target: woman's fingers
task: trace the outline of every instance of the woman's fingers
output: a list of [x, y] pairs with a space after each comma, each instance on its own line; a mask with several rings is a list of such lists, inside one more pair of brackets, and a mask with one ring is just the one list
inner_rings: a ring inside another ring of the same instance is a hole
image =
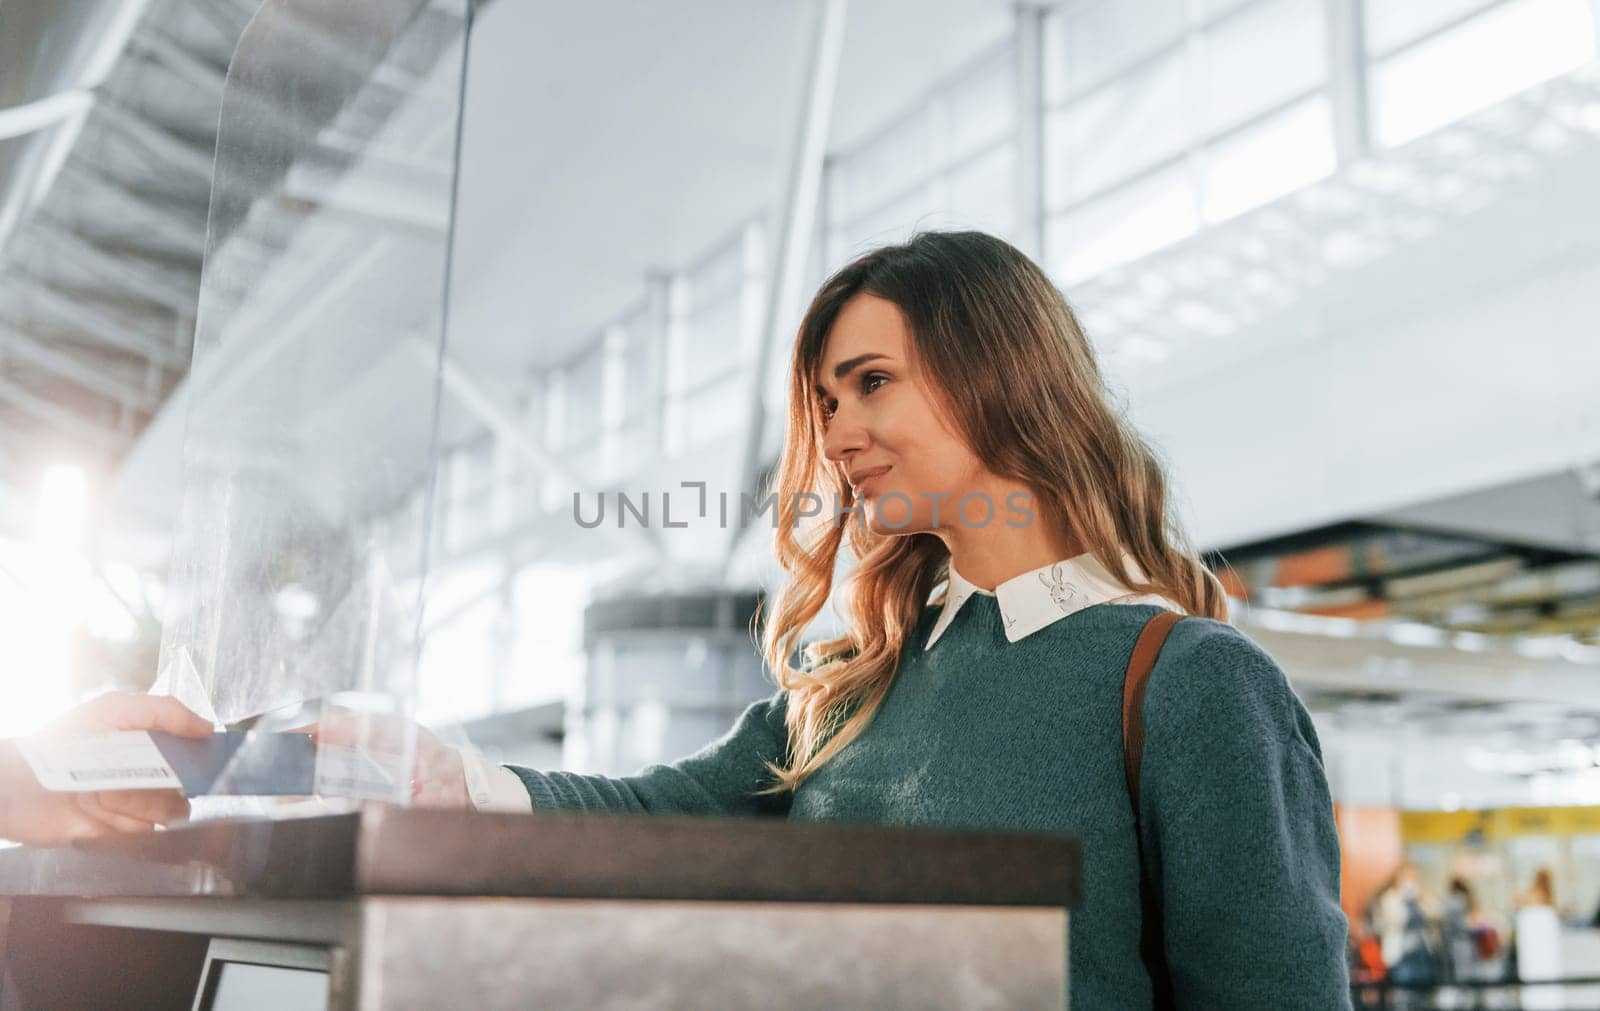
[[[410, 743], [415, 764], [410, 789], [411, 803], [421, 807], [463, 808], [470, 806], [461, 756], [457, 750], [446, 745], [424, 727], [396, 717], [335, 712], [318, 723], [298, 727], [286, 732], [309, 734], [318, 745], [350, 748], [376, 758], [405, 754]], [[408, 735], [415, 735], [412, 742], [407, 741]]]
[[[332, 712], [316, 723], [295, 728], [287, 732], [309, 734], [316, 743], [386, 753], [398, 753], [405, 750], [407, 734], [415, 724], [396, 717], [371, 714]], [[418, 726], [415, 731], [420, 735], [424, 731]]]
[[413, 801], [417, 806], [462, 809], [470, 807], [470, 797], [467, 791], [464, 759], [460, 751], [441, 742], [431, 734], [419, 735], [416, 757], [416, 778], [413, 793]]

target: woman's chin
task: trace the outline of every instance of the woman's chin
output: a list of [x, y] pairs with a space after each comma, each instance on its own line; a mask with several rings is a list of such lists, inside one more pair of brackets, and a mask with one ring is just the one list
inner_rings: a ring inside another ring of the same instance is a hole
[[873, 496], [865, 502], [866, 524], [874, 534], [890, 536], [914, 532], [914, 517], [906, 515], [903, 503], [895, 499], [891, 499], [886, 508], [879, 497]]

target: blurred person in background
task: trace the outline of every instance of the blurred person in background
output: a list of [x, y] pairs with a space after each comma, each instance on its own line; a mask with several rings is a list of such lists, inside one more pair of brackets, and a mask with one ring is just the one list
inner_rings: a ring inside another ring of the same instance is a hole
[[1425, 991], [1414, 987], [1433, 984], [1436, 980], [1435, 953], [1431, 944], [1429, 922], [1423, 907], [1420, 878], [1416, 864], [1404, 859], [1374, 899], [1373, 922], [1379, 936], [1388, 981], [1408, 987], [1395, 992], [1395, 1007], [1416, 1007], [1425, 997]]
[[[39, 783], [13, 741], [0, 739], [0, 839], [32, 845], [52, 845], [117, 833], [140, 832], [187, 817], [190, 803], [177, 790], [132, 790], [73, 793], [45, 790]], [[110, 692], [82, 704], [53, 723], [40, 736], [135, 730], [157, 730], [181, 736], [201, 738], [212, 735], [214, 727], [173, 698]]]
[[1457, 982], [1474, 978], [1477, 963], [1476, 948], [1470, 920], [1476, 913], [1476, 903], [1469, 884], [1459, 876], [1451, 879], [1441, 906], [1440, 929], [1445, 982]]
[[1354, 998], [1353, 1003], [1356, 1008], [1378, 1007], [1385, 1004], [1382, 986], [1388, 970], [1382, 959], [1380, 940], [1373, 929], [1370, 903], [1365, 913], [1351, 921], [1348, 958]]
[[[1445, 982], [1471, 982], [1498, 979], [1500, 974], [1500, 944], [1499, 933], [1480, 907], [1471, 886], [1463, 876], [1452, 877], [1441, 910], [1441, 938], [1443, 978]], [[1458, 996], [1464, 999], [1461, 1007], [1476, 1003], [1476, 992], [1468, 991]]]
[[[1526, 983], [1560, 979], [1562, 971], [1561, 946], [1561, 923], [1555, 904], [1552, 872], [1548, 867], [1537, 870], [1530, 887], [1518, 896], [1514, 930], [1515, 962], [1518, 979]], [[1548, 986], [1523, 987], [1521, 998], [1523, 1007], [1531, 1009], [1550, 1009], [1564, 1007], [1560, 987]]]

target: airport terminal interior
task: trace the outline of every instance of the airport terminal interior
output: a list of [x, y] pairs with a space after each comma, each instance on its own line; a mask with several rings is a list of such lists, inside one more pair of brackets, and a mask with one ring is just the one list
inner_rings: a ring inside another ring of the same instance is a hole
[[[32, 735], [74, 704], [109, 689], [173, 695], [215, 725], [238, 728], [335, 699], [366, 715], [401, 716], [490, 762], [622, 777], [696, 752], [777, 687], [751, 628], [786, 577], [774, 554], [772, 515], [744, 516], [778, 466], [790, 422], [788, 373], [801, 313], [826, 276], [867, 250], [937, 229], [998, 235], [1040, 264], [1077, 314], [1117, 403], [1169, 469], [1173, 509], [1228, 596], [1230, 621], [1275, 658], [1315, 723], [1338, 831], [1354, 1007], [1600, 1007], [1600, 57], [1600, 0], [586, 0], [0, 0], [0, 738]], [[373, 793], [344, 797], [196, 796], [191, 821], [284, 820]], [[840, 636], [844, 611], [830, 602], [805, 639]], [[251, 1002], [237, 972], [232, 1007], [342, 1005]]]

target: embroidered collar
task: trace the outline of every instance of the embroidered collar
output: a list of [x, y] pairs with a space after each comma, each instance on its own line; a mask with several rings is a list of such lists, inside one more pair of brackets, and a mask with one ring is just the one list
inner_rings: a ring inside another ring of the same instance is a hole
[[[1180, 606], [1159, 595], [1135, 593], [1119, 581], [1089, 552], [1076, 557], [1045, 565], [1002, 582], [992, 591], [979, 588], [966, 579], [951, 565], [945, 604], [923, 648], [930, 649], [951, 623], [962, 605], [974, 595], [996, 597], [1007, 639], [1013, 643], [1075, 612], [1100, 603], [1153, 603], [1181, 612]], [[1124, 560], [1131, 578], [1142, 579], [1142, 572], [1129, 554], [1124, 553]]]

